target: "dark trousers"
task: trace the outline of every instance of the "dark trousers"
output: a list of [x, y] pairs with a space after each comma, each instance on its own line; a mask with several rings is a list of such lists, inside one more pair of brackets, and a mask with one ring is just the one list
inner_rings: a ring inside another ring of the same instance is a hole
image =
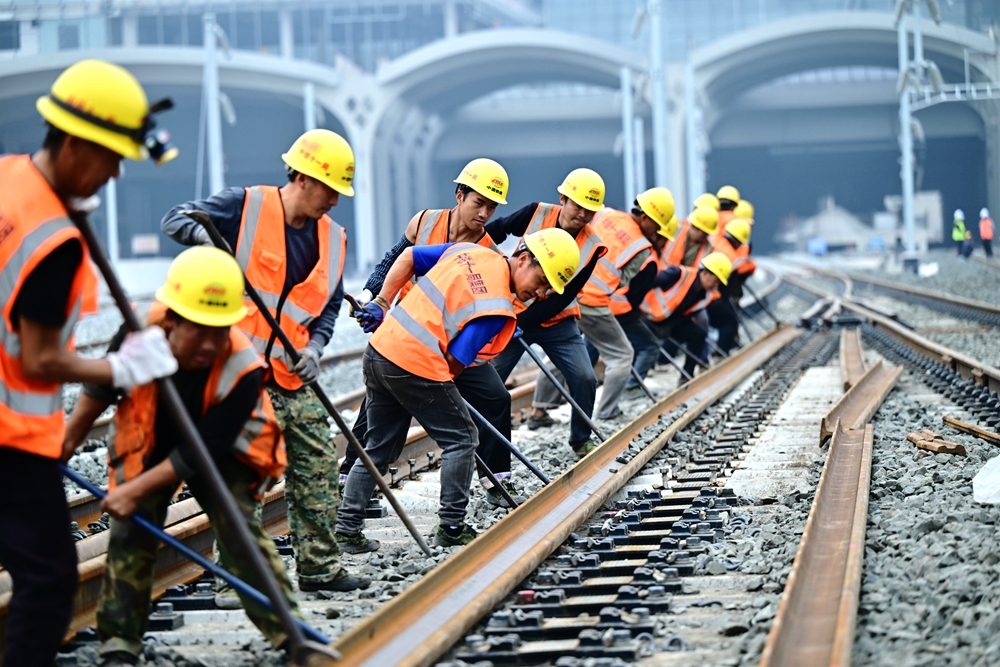
[[[532, 326], [525, 329], [522, 338], [529, 344], [538, 344], [544, 351], [558, 372], [562, 374], [570, 395], [588, 416], [592, 416], [596, 390], [596, 378], [581, 334], [574, 318], [567, 318], [550, 327]], [[517, 340], [511, 340], [503, 352], [492, 361], [501, 379], [506, 380], [524, 353], [523, 345]], [[590, 439], [591, 433], [586, 421], [574, 410], [571, 417], [570, 446], [578, 449]], [[534, 407], [555, 407], [549, 403], [539, 400], [541, 395], [536, 391]]]
[[985, 254], [988, 258], [992, 258], [993, 256], [992, 243], [992, 239], [983, 239], [982, 241]]
[[[466, 400], [509, 441], [511, 440], [511, 405], [510, 394], [492, 364], [467, 367], [454, 381], [460, 395]], [[509, 477], [511, 466], [511, 451], [485, 427], [476, 422], [479, 435], [479, 444], [476, 451], [490, 471], [501, 478]], [[363, 445], [368, 429], [367, 395], [362, 404], [352, 431]], [[348, 447], [341, 473], [348, 475], [357, 457], [352, 448]], [[399, 445], [400, 451], [405, 444], [406, 431], [403, 431]], [[477, 465], [479, 477], [486, 478], [486, 472]]]
[[706, 309], [711, 326], [719, 331], [718, 345], [726, 354], [737, 345], [739, 322], [736, 315], [734, 307], [727, 294], [707, 305]]
[[[474, 466], [474, 452], [478, 443], [476, 427], [454, 382], [433, 381], [415, 375], [391, 362], [369, 345], [363, 358], [363, 372], [366, 389], [368, 424], [365, 440], [365, 449], [380, 473], [384, 474], [390, 465], [401, 453], [411, 418], [415, 418], [442, 450], [440, 479], [441, 483], [439, 518], [442, 525], [456, 526], [463, 524]], [[365, 507], [375, 488], [375, 481], [363, 465], [351, 466], [338, 513], [337, 532], [353, 536], [364, 528]]]
[[14, 586], [6, 620], [6, 638], [3, 664], [12, 667], [51, 667], [69, 624], [78, 579], [76, 550], [69, 532], [70, 519], [58, 461], [0, 446], [0, 469], [8, 472], [0, 489], [0, 562], [10, 575]]
[[[659, 342], [651, 332], [641, 315], [633, 311], [625, 315], [616, 317], [634, 350], [633, 366], [640, 378], [645, 378], [648, 372], [652, 369], [660, 355]], [[633, 375], [628, 382], [625, 389], [639, 389], [639, 384]]]

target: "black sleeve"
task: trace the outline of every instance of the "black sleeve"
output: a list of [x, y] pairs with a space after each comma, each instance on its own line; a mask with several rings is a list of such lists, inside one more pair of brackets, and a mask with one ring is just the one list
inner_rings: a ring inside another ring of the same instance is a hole
[[67, 306], [76, 272], [83, 259], [82, 244], [76, 239], [70, 239], [58, 246], [37, 264], [24, 281], [17, 295], [11, 314], [11, 321], [18, 327], [18, 318], [23, 317], [46, 327], [61, 328], [66, 322]]
[[310, 342], [315, 339], [319, 344], [321, 350], [326, 347], [333, 335], [336, 320], [340, 312], [345, 292], [342, 278], [320, 315], [309, 324]]
[[365, 284], [364, 288], [370, 291], [373, 296], [377, 296], [381, 290], [385, 279], [391, 267], [405, 249], [414, 245], [406, 236], [404, 232], [399, 241], [386, 254], [383, 259], [375, 268]]
[[667, 289], [671, 287], [680, 279], [681, 271], [679, 266], [671, 265], [659, 272], [656, 277], [654, 282], [654, 286], [661, 289]]
[[485, 230], [497, 245], [502, 244], [508, 236], [515, 236], [520, 237], [525, 233], [538, 204], [532, 203], [509, 215], [492, 220], [485, 225]]
[[628, 287], [627, 298], [634, 311], [642, 302], [649, 291], [654, 287], [654, 283], [657, 277], [657, 268], [656, 264], [651, 262], [641, 269], [630, 282]]
[[[219, 460], [228, 455], [259, 401], [266, 370], [262, 368], [253, 371], [244, 376], [223, 401], [209, 410], [196, 424], [203, 441], [214, 459]], [[194, 475], [195, 468], [194, 459], [186, 443], [181, 443], [170, 455], [170, 460], [182, 478], [188, 479]]]
[[573, 300], [588, 281], [599, 259], [608, 251], [602, 245], [596, 251], [588, 264], [584, 266], [570, 282], [564, 290], [562, 295], [554, 294], [542, 300], [537, 300], [518, 316], [518, 325], [524, 328], [531, 326], [539, 326], [553, 317], [570, 305]]
[[[99, 401], [110, 404], [117, 404], [120, 399], [124, 394], [120, 394], [118, 390], [111, 385], [84, 384], [82, 390], [84, 394]], [[108, 353], [115, 352], [119, 350], [128, 332], [127, 325], [123, 324], [111, 339], [107, 351]]]
[[179, 212], [186, 210], [198, 210], [208, 213], [223, 237], [235, 253], [242, 220], [243, 208], [246, 192], [243, 187], [233, 187], [214, 194], [207, 199], [190, 201], [175, 207], [168, 212], [161, 221], [161, 230], [170, 238], [183, 245], [196, 245], [195, 232], [201, 225]]

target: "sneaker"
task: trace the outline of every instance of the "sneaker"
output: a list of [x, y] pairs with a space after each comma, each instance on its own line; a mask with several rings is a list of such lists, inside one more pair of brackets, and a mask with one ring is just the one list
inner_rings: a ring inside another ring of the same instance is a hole
[[343, 576], [333, 581], [323, 582], [299, 581], [299, 590], [303, 592], [328, 591], [332, 591], [347, 592], [359, 589], [365, 589], [369, 587], [371, 583], [371, 579], [366, 576], [362, 576], [352, 573], [346, 571], [342, 571]]
[[540, 428], [553, 426], [556, 422], [545, 412], [542, 416], [538, 417], [533, 414], [528, 416], [527, 423], [529, 430], [536, 430]]
[[582, 458], [594, 451], [599, 447], [599, 443], [597, 443], [593, 440], [588, 440], [577, 448], [573, 448], [574, 453], [580, 458]]
[[441, 525], [437, 529], [435, 536], [435, 545], [444, 547], [453, 546], [463, 546], [469, 543], [477, 537], [477, 532], [465, 523], [455, 529]]
[[[526, 500], [522, 490], [518, 489], [511, 481], [504, 479], [500, 483], [514, 501], [519, 505]], [[486, 500], [491, 504], [500, 507], [508, 507], [507, 502], [499, 491], [494, 487], [486, 490]]]
[[380, 546], [380, 541], [366, 538], [362, 531], [355, 535], [348, 535], [336, 532], [335, 539], [341, 551], [352, 554], [359, 554], [378, 550]]
[[131, 667], [138, 664], [138, 657], [125, 651], [113, 651], [103, 656], [103, 660], [99, 663], [99, 667]]

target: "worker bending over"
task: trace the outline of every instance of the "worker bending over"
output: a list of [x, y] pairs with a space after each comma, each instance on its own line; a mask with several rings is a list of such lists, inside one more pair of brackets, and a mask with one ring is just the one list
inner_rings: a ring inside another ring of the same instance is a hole
[[[456, 179], [456, 206], [452, 209], [423, 211], [413, 216], [399, 241], [376, 267], [366, 283], [362, 298], [365, 303], [381, 291], [388, 271], [406, 248], [451, 243], [475, 243], [500, 253], [485, 227], [499, 205], [505, 204], [509, 185], [507, 174], [501, 165], [490, 159], [478, 158], [467, 164]], [[507, 439], [511, 438], [511, 398], [498, 371], [484, 359], [478, 359], [455, 380], [459, 393]], [[524, 501], [523, 493], [511, 478], [511, 453], [489, 429], [478, 423], [479, 441], [477, 452], [485, 464], [516, 502]], [[482, 466], [478, 466], [480, 483], [486, 491], [487, 500], [496, 505], [506, 505], [499, 489], [494, 488]], [[376, 540], [353, 544], [342, 535], [338, 537], [343, 551], [355, 553], [373, 550], [379, 546]], [[360, 442], [364, 442], [368, 426], [367, 405], [364, 401], [352, 431]], [[343, 484], [357, 457], [353, 450], [348, 450], [340, 477]], [[406, 295], [417, 281], [413, 278], [400, 289], [400, 299]]]
[[741, 200], [740, 192], [734, 187], [730, 185], [725, 185], [717, 192], [716, 197], [719, 203], [718, 216], [718, 223], [719, 233], [723, 232], [730, 221], [736, 216], [735, 211]]
[[[591, 361], [576, 321], [581, 316], [576, 297], [591, 276], [598, 261], [608, 251], [590, 224], [595, 213], [603, 208], [605, 185], [600, 175], [590, 169], [580, 168], [570, 172], [558, 188], [560, 204], [531, 203], [509, 216], [491, 221], [487, 226], [488, 234], [500, 244], [510, 235], [524, 236], [546, 229], [562, 229], [574, 238], [579, 249], [581, 266], [560, 295], [551, 290], [545, 298], [522, 303], [515, 300], [514, 305], [523, 340], [529, 344], [538, 344], [553, 364], [558, 377], [564, 379], [570, 395], [588, 417], [592, 416], [597, 384]], [[545, 410], [559, 406], [561, 395], [539, 370], [528, 428], [534, 430], [554, 423]], [[585, 419], [574, 411], [571, 416], [569, 445], [580, 458], [597, 448]], [[506, 380], [525, 352], [520, 342], [513, 340], [492, 362], [502, 380]]]
[[[172, 378], [183, 403], [247, 522], [255, 541], [270, 564], [293, 610], [298, 607], [285, 569], [272, 541], [264, 532], [254, 513], [259, 496], [283, 474], [286, 457], [281, 434], [264, 386], [269, 371], [247, 337], [232, 325], [244, 319], [243, 278], [237, 263], [224, 251], [208, 247], [184, 250], [170, 266], [165, 284], [156, 292], [156, 301], [138, 313], [143, 324], [164, 331], [178, 369]], [[185, 444], [179, 425], [171, 418], [156, 383], [145, 383], [120, 393], [108, 384], [86, 384], [67, 424], [66, 447], [74, 449], [83, 443], [92, 424], [111, 404], [117, 403], [113, 443], [108, 447], [109, 493], [100, 506], [112, 517], [97, 618], [102, 667], [136, 664], [144, 646], [159, 539], [128, 520], [136, 512], [162, 528], [169, 504], [180, 484], [185, 483], [208, 516], [216, 536], [222, 566], [258, 590], [264, 588], [249, 563], [230, 551], [236, 529], [218, 505], [206, 479], [196, 474], [193, 455]], [[240, 596], [249, 616], [276, 648], [287, 639], [276, 616], [249, 598]], [[112, 340], [109, 349], [117, 351], [125, 334], [124, 326]]]
[[662, 254], [665, 263], [678, 266], [694, 267], [699, 265], [704, 256], [711, 252], [709, 237], [717, 233], [718, 227], [719, 213], [709, 205], [702, 205], [694, 208], [690, 216], [681, 223], [676, 236], [666, 247]]
[[302, 358], [294, 366], [268, 323], [249, 298], [247, 315], [238, 325], [274, 370], [267, 387], [287, 446], [286, 494], [290, 530], [293, 540], [299, 586], [302, 591], [347, 590], [361, 586], [361, 580], [349, 577], [341, 566], [334, 530], [339, 496], [337, 455], [326, 412], [312, 390], [304, 385], [318, 380], [320, 355], [332, 336], [343, 297], [342, 275], [346, 245], [345, 231], [326, 214], [343, 196], [353, 196], [354, 154], [346, 140], [327, 129], [314, 129], [300, 136], [283, 156], [288, 180], [284, 187], [262, 186], [230, 188], [201, 201], [188, 202], [171, 210], [162, 221], [163, 232], [184, 245], [211, 244], [207, 231], [183, 212], [190, 210], [206, 211], [232, 250], [249, 283], [256, 289]]
[[756, 264], [749, 256], [749, 242], [751, 235], [750, 221], [737, 217], [730, 221], [724, 232], [711, 237], [712, 251], [724, 254], [731, 262], [732, 270], [728, 283], [721, 285], [719, 289], [721, 298], [712, 302], [707, 311], [711, 326], [719, 331], [718, 346], [725, 354], [737, 345], [739, 321], [736, 307], [743, 292], [742, 285], [755, 272]]
[[[406, 248], [388, 272], [379, 295], [365, 305], [359, 317], [373, 333], [363, 359], [368, 421], [364, 447], [381, 475], [400, 454], [411, 419], [415, 418], [442, 450], [441, 461], [440, 523], [434, 541], [441, 546], [465, 545], [477, 535], [464, 521], [479, 434], [454, 380], [478, 358], [489, 360], [501, 351], [515, 334], [516, 320], [512, 302], [540, 298], [550, 287], [559, 294], [578, 268], [579, 252], [573, 238], [561, 230], [549, 229], [528, 236], [511, 258], [476, 244], [462, 243]], [[337, 528], [338, 534], [363, 540], [365, 507], [376, 485], [365, 467], [356, 464], [350, 470], [339, 512]], [[412, 276], [423, 276], [387, 317], [389, 305]]]
[[68, 529], [70, 522], [60, 468], [65, 433], [62, 388], [64, 382], [100, 382], [126, 389], [172, 373], [177, 368], [161, 329], [153, 328], [127, 337], [119, 351], [99, 360], [77, 356], [68, 344], [79, 316], [97, 311], [97, 281], [91, 267], [89, 247], [71, 219], [76, 203], [91, 197], [110, 179], [118, 176], [122, 159], [142, 160], [150, 156], [146, 140], [159, 158], [164, 147], [150, 134], [157, 105], [151, 110], [142, 87], [128, 71], [109, 63], [87, 59], [66, 69], [36, 105], [47, 126], [43, 145], [35, 154], [0, 157], [0, 293], [3, 312], [0, 375], [0, 468], [8, 474], [0, 488], [0, 563], [10, 576], [14, 587], [8, 606], [3, 664], [12, 667], [50, 667], [68, 627], [78, 578], [77, 553]]

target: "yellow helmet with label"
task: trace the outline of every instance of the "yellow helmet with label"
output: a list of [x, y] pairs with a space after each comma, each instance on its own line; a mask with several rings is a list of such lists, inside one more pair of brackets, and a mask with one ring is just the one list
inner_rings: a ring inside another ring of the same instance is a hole
[[220, 249], [206, 246], [198, 246], [187, 249], [176, 257], [169, 267], [165, 283], [156, 291], [156, 298], [182, 317], [196, 323], [212, 327], [222, 327], [237, 324], [246, 316], [247, 310], [243, 302], [244, 282], [243, 273], [235, 258]]
[[714, 209], [706, 206], [702, 206], [695, 209], [689, 218], [692, 225], [696, 228], [710, 235], [715, 234], [718, 229], [718, 212]]
[[669, 189], [662, 187], [653, 187], [637, 195], [636, 199], [642, 211], [659, 225], [665, 225], [674, 214], [675, 206], [674, 200], [672, 194]]
[[352, 184], [355, 172], [355, 159], [353, 151], [346, 139], [334, 132], [320, 128], [305, 132], [296, 140], [288, 151], [282, 155], [282, 159], [290, 169], [320, 181], [342, 195], [353, 196], [354, 192]]
[[584, 168], [578, 168], [570, 172], [565, 178], [562, 184], [557, 188], [558, 192], [571, 200], [584, 209], [596, 212], [601, 210], [604, 206], [604, 199], [606, 190], [604, 181], [598, 173], [590, 169]]
[[724, 285], [728, 285], [728, 281], [732, 271], [732, 264], [728, 257], [724, 254], [719, 252], [714, 252], [702, 258], [701, 267], [709, 271], [719, 278], [720, 282]]
[[493, 160], [486, 158], [477, 158], [468, 163], [454, 181], [455, 183], [467, 186], [486, 198], [499, 204], [507, 204], [506, 197], [509, 185], [509, 180], [506, 172], [500, 164]]
[[579, 248], [575, 240], [570, 234], [559, 228], [549, 228], [525, 236], [524, 241], [528, 249], [538, 261], [551, 286], [552, 290], [558, 294], [562, 294], [565, 286], [573, 277], [579, 268], [580, 254]]

